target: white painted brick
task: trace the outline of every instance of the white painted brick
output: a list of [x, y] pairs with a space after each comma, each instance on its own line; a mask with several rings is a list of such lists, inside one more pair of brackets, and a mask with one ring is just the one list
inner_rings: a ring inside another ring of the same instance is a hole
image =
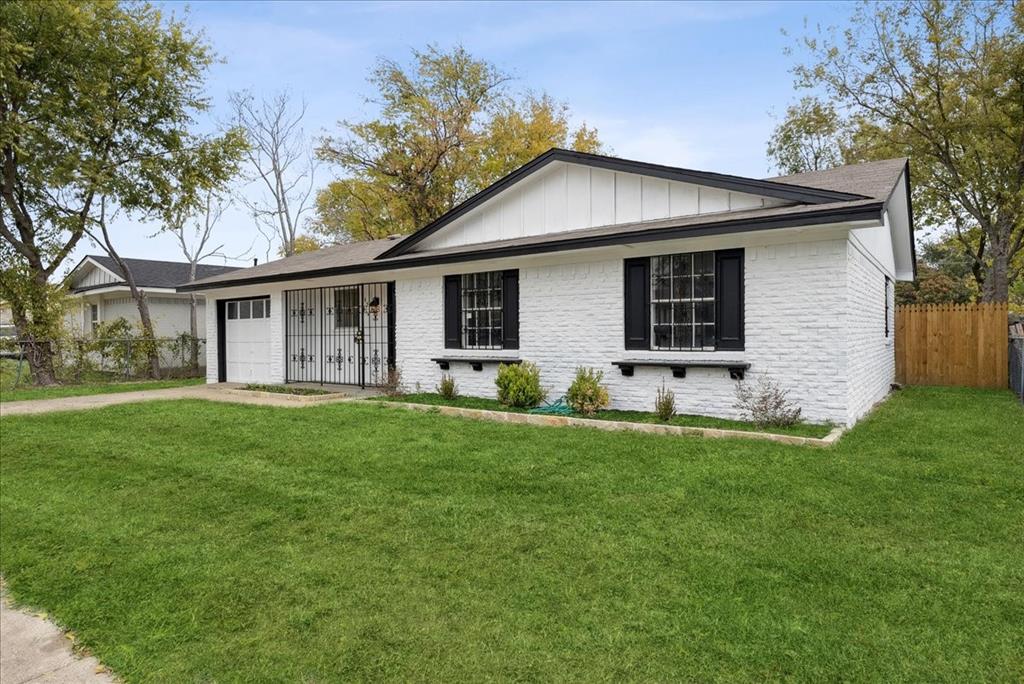
[[[736, 418], [735, 385], [725, 369], [689, 369], [686, 378], [673, 378], [670, 369], [637, 367], [634, 376], [625, 378], [611, 362], [625, 358], [684, 359], [712, 358], [750, 362], [749, 379], [763, 371], [778, 381], [802, 408], [806, 420], [852, 424], [886, 393], [894, 375], [892, 337], [885, 338], [882, 318], [884, 274], [847, 238], [777, 244], [745, 243], [745, 352], [626, 352], [623, 341], [623, 258], [564, 255], [573, 262], [520, 266], [520, 349], [495, 351], [445, 350], [443, 343], [443, 273], [415, 278], [404, 272], [374, 274], [373, 280], [396, 280], [396, 356], [409, 390], [433, 391], [443, 373], [430, 358], [442, 356], [505, 356], [533, 361], [541, 367], [542, 379], [553, 399], [565, 393], [579, 365], [603, 369], [614, 409], [651, 410], [661, 382], [675, 391], [679, 412]], [[299, 286], [289, 283], [211, 293], [207, 314], [208, 345], [207, 376], [211, 383], [217, 379], [216, 298], [270, 294], [277, 312], [271, 317], [272, 351], [272, 381], [284, 382], [284, 290]], [[464, 395], [494, 397], [494, 364], [474, 372], [468, 364], [454, 364], [450, 370]], [[358, 283], [352, 276], [320, 284]]]

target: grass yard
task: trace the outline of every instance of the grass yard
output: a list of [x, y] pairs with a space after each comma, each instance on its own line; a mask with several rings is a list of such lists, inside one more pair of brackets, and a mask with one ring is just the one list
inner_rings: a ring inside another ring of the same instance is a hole
[[19, 384], [15, 386], [17, 375], [17, 362], [4, 358], [0, 363], [0, 402], [7, 402], [126, 392], [154, 389], [159, 389], [201, 384], [205, 382], [205, 378], [180, 378], [161, 380], [126, 381], [118, 379], [107, 378], [77, 383], [70, 383], [47, 387], [37, 387], [30, 384], [27, 366], [23, 369], [23, 375]]
[[290, 409], [183, 401], [114, 406], [97, 411], [8, 418], [0, 420], [0, 568], [16, 601], [47, 611], [126, 681], [567, 680], [731, 680], [1020, 681], [1024, 676], [1024, 448], [1024, 411], [1009, 392], [913, 388], [900, 392], [830, 450], [757, 442], [509, 425], [371, 406], [336, 404]]
[[[833, 429], [832, 425], [806, 423], [799, 423], [789, 426], [761, 428], [749, 422], [696, 415], [675, 415], [665, 424], [693, 427], [754, 431], [818, 438], [825, 437]], [[527, 409], [505, 406], [495, 399], [466, 396], [459, 396], [454, 399], [446, 399], [437, 393], [415, 393], [390, 397], [379, 397], [378, 400], [405, 402], [432, 405], [444, 405], [465, 408], [524, 413]], [[613, 410], [603, 410], [590, 417], [594, 419], [646, 423], [660, 423], [658, 416], [652, 412]], [[585, 418], [582, 414], [573, 414]]]

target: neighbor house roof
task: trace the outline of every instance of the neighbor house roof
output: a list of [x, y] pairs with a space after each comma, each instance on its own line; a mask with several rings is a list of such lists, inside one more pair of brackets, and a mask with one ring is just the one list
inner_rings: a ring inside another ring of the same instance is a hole
[[[134, 277], [137, 286], [144, 288], [163, 288], [172, 289], [189, 282], [189, 263], [131, 258], [125, 258], [124, 261]], [[77, 269], [84, 263], [91, 260], [110, 272], [116, 277], [123, 279], [124, 275], [116, 261], [109, 256], [101, 255], [87, 255], [72, 272]], [[222, 275], [239, 269], [237, 267], [197, 264], [196, 279]], [[80, 288], [72, 288], [72, 292], [79, 292], [126, 283], [122, 280], [114, 283], [108, 283]]]
[[[885, 203], [907, 166], [906, 159], [896, 159], [762, 181], [677, 169], [690, 182], [705, 183], [691, 174], [704, 174], [720, 185], [725, 182], [746, 192], [762, 191], [741, 182], [773, 184], [795, 194], [802, 190], [805, 198], [802, 203], [711, 214], [696, 215], [572, 230], [442, 248], [410, 250], [423, 230], [403, 238], [358, 242], [330, 247], [203, 279], [179, 287], [180, 291], [198, 290], [354, 273], [381, 271], [428, 265], [650, 241], [859, 220], [880, 220]], [[633, 166], [672, 170], [672, 168], [624, 161], [633, 172], [646, 173]], [[608, 160], [612, 158], [583, 155], [590, 160]]]

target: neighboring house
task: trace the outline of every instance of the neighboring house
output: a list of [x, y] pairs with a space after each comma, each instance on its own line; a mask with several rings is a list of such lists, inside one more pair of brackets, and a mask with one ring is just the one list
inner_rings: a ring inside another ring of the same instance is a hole
[[13, 338], [17, 336], [13, 318], [13, 313], [11, 307], [7, 302], [0, 300], [0, 339], [5, 338]]
[[432, 392], [444, 372], [453, 374], [463, 395], [493, 396], [497, 362], [528, 360], [537, 363], [553, 398], [565, 393], [579, 365], [603, 370], [613, 408], [651, 410], [661, 383], [674, 390], [680, 412], [735, 417], [735, 382], [765, 372], [787, 389], [809, 420], [852, 424], [887, 394], [894, 379], [893, 280], [912, 280], [915, 263], [907, 160], [897, 159], [765, 180], [704, 172], [552, 149], [406, 238], [341, 245], [207, 278], [178, 290], [203, 292], [217, 304], [207, 309], [208, 381], [312, 382], [378, 385], [385, 382], [389, 365], [398, 365], [406, 386]]
[[[108, 256], [88, 255], [81, 260], [65, 279], [74, 302], [66, 318], [67, 327], [76, 332], [89, 334], [101, 323], [123, 318], [134, 324], [139, 324], [140, 318], [137, 307], [122, 273], [116, 262]], [[172, 338], [190, 331], [190, 295], [177, 292], [176, 287], [189, 282], [189, 263], [138, 259], [124, 259], [135, 279], [137, 286], [146, 293], [155, 336], [163, 338]], [[199, 264], [197, 268], [197, 278], [221, 275], [237, 269], [233, 267]], [[206, 337], [205, 298], [199, 295], [197, 305], [198, 338]]]

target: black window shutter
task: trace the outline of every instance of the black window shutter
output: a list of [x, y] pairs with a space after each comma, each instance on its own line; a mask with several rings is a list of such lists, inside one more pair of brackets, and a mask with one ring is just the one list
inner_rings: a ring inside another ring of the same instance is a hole
[[502, 328], [503, 332], [502, 349], [519, 349], [519, 270], [505, 270], [502, 275]]
[[729, 350], [742, 350], [744, 346], [744, 254], [742, 249], [720, 251], [716, 252], [716, 313], [718, 349]]
[[624, 293], [625, 325], [625, 348], [648, 350], [650, 346], [650, 258], [640, 258], [626, 259], [624, 263], [625, 282]]
[[461, 332], [460, 328], [461, 310], [461, 284], [460, 275], [444, 276], [444, 326], [445, 348], [461, 348]]

